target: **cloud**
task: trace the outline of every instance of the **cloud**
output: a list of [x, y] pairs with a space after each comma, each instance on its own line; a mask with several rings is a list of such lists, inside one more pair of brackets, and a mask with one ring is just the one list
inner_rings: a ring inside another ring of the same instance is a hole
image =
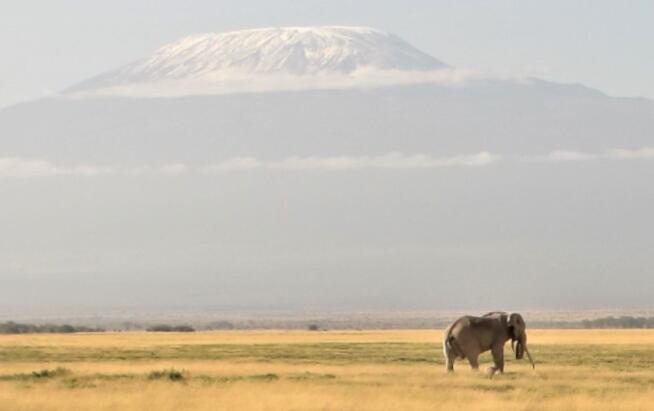
[[[67, 166], [57, 165], [45, 160], [13, 157], [0, 158], [0, 178], [36, 178], [66, 176], [82, 176], [86, 177], [114, 175], [155, 175], [172, 176], [186, 174], [215, 174], [253, 170], [322, 170], [333, 171], [367, 169], [407, 170], [414, 169], [432, 169], [452, 167], [482, 167], [491, 165], [503, 159], [497, 154], [484, 151], [473, 154], [439, 157], [424, 153], [408, 154], [393, 152], [378, 155], [304, 156], [293, 156], [278, 160], [261, 160], [251, 156], [234, 157], [215, 164], [196, 166], [180, 163], [172, 163], [159, 166], [148, 165], [136, 166], [109, 166], [87, 165]], [[522, 162], [532, 162], [555, 163], [613, 159], [620, 160], [654, 159], [654, 147], [643, 147], [638, 149], [611, 149], [600, 154], [567, 150], [555, 150], [543, 156], [525, 156], [516, 158]]]
[[148, 166], [148, 165], [132, 167], [87, 165], [67, 166], [57, 165], [45, 160], [37, 159], [29, 159], [13, 157], [0, 158], [0, 178], [38, 178], [68, 176], [80, 176], [87, 177], [103, 175], [138, 175], [151, 174], [174, 175], [182, 174], [189, 171], [189, 167], [184, 164], [180, 163], [169, 164], [158, 167]]
[[599, 156], [595, 154], [569, 150], [556, 150], [551, 152], [544, 156], [521, 157], [523, 161], [532, 162], [574, 162], [594, 160], [599, 158]]
[[164, 174], [175, 175], [182, 174], [188, 171], [188, 167], [185, 164], [181, 163], [177, 163], [173, 164], [168, 164], [161, 167], [157, 170], [162, 174]]
[[594, 160], [598, 158], [596, 154], [565, 150], [558, 150], [548, 153], [547, 160], [555, 162], [564, 161], [583, 161]]
[[65, 94], [66, 97], [79, 98], [98, 96], [155, 97], [168, 97], [198, 95], [221, 95], [248, 92], [272, 92], [329, 89], [341, 89], [372, 88], [397, 85], [422, 84], [427, 83], [448, 86], [460, 86], [472, 81], [490, 78], [482, 73], [472, 70], [447, 68], [443, 69], [419, 71], [385, 70], [370, 68], [361, 68], [350, 73], [320, 73], [311, 75], [275, 74], [259, 74], [255, 76], [247, 72], [224, 69], [198, 78], [153, 81], [136, 83]]
[[101, 174], [105, 174], [113, 172], [110, 168], [106, 168], [93, 166], [84, 166], [64, 167], [55, 165], [47, 161], [30, 159], [16, 158], [0, 158], [0, 178], [23, 178], [46, 177], [69, 175], [91, 176]]
[[0, 158], [0, 178], [26, 178], [68, 176], [125, 175], [179, 175], [187, 173], [211, 174], [259, 169], [280, 170], [347, 170], [368, 168], [389, 169], [423, 169], [447, 167], [479, 167], [489, 165], [499, 160], [500, 156], [486, 152], [481, 152], [476, 154], [440, 158], [425, 154], [415, 154], [391, 153], [375, 156], [296, 156], [274, 161], [263, 161], [251, 156], [235, 157], [216, 164], [199, 167], [190, 166], [183, 163], [174, 163], [156, 167], [148, 165], [127, 167], [117, 166], [60, 166], [44, 160], [13, 158]]
[[257, 168], [261, 166], [261, 164], [256, 158], [252, 157], [236, 157], [227, 160], [218, 164], [206, 166], [201, 168], [201, 171], [205, 173], [210, 174], [228, 171], [236, 171], [249, 170]]
[[476, 154], [439, 158], [424, 154], [407, 155], [400, 153], [392, 153], [376, 156], [344, 156], [322, 157], [315, 156], [303, 157], [290, 157], [284, 160], [267, 164], [271, 168], [276, 169], [299, 170], [313, 169], [340, 170], [370, 168], [393, 169], [419, 169], [462, 166], [469, 167], [475, 167], [489, 165], [499, 160], [499, 156], [486, 152], [481, 152]]
[[654, 158], [654, 147], [644, 147], [639, 149], [613, 149], [609, 150], [607, 154], [609, 158], [622, 159], [647, 159]]
[[544, 156], [529, 156], [521, 157], [521, 161], [532, 162], [575, 162], [606, 159], [628, 160], [637, 159], [654, 159], [654, 147], [644, 147], [636, 149], [620, 149], [616, 148], [597, 153], [592, 153], [569, 150], [554, 150]]
[[258, 169], [289, 170], [348, 170], [369, 168], [388, 169], [419, 169], [449, 167], [478, 167], [491, 164], [499, 160], [500, 156], [485, 152], [475, 154], [441, 158], [437, 158], [430, 155], [422, 154], [407, 155], [402, 153], [391, 153], [375, 156], [294, 156], [275, 161], [264, 161], [251, 157], [236, 157], [217, 164], [202, 167], [201, 172], [210, 174], [224, 172]]

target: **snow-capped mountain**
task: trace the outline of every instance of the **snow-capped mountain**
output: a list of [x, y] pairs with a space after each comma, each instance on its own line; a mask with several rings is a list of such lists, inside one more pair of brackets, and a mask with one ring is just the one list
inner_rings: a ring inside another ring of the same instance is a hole
[[420, 51], [392, 34], [365, 27], [297, 27], [260, 29], [192, 36], [163, 47], [151, 56], [74, 86], [65, 96], [0, 110], [0, 135], [5, 136], [4, 150], [16, 157], [58, 159], [68, 163], [91, 159], [100, 163], [172, 162], [217, 162], [243, 157], [257, 157], [279, 162], [289, 156], [344, 155], [366, 156], [372, 153], [435, 153], [446, 156], [485, 152], [517, 156], [541, 156], [562, 150], [597, 153], [612, 149], [650, 147], [654, 104], [649, 101], [612, 98], [582, 85], [557, 84], [536, 79], [518, 80], [462, 76], [463, 81], [456, 81], [461, 72]]
[[71, 88], [73, 92], [114, 89], [115, 94], [121, 94], [116, 88], [138, 86], [156, 86], [160, 88], [187, 87], [217, 83], [233, 88], [234, 84], [225, 84], [232, 80], [246, 81], [267, 76], [277, 76], [274, 81], [279, 81], [279, 75], [306, 81], [307, 77], [344, 76], [362, 72], [424, 72], [445, 69], [447, 65], [412, 46], [398, 37], [372, 28], [362, 27], [335, 27], [303, 27], [269, 28], [195, 35], [164, 46], [150, 56], [121, 68], [98, 76]]

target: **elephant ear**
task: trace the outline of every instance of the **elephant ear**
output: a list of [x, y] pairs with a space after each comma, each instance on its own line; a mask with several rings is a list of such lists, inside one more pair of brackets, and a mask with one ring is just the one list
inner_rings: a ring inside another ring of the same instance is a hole
[[515, 343], [514, 353], [515, 352], [516, 359], [522, 359], [525, 351], [525, 347], [526, 339], [525, 331], [526, 325], [521, 315], [516, 313], [510, 314], [507, 322], [508, 328], [508, 332], [512, 340], [512, 349]]
[[511, 313], [508, 318], [508, 326], [512, 339], [519, 339], [524, 332], [526, 327], [525, 322], [521, 315], [517, 313]]

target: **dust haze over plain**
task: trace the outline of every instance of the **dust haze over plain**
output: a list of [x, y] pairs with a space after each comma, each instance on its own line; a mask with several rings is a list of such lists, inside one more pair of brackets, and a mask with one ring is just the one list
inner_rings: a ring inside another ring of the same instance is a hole
[[83, 311], [99, 307], [204, 307], [216, 309], [461, 309], [481, 307], [578, 308], [650, 307], [654, 288], [651, 283], [654, 188], [654, 101], [642, 98], [618, 98], [581, 84], [566, 84], [529, 78], [491, 75], [457, 67], [439, 55], [430, 55], [396, 34], [366, 27], [305, 26], [230, 34], [233, 47], [224, 48], [225, 34], [188, 37], [138, 57], [130, 66], [107, 65], [90, 80], [80, 76], [65, 93], [0, 109], [0, 242], [1, 307], [36, 311], [72, 307]]

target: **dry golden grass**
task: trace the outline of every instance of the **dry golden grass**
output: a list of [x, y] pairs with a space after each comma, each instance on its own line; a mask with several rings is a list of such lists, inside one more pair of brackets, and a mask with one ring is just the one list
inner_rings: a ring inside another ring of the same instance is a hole
[[262, 344], [326, 342], [432, 342], [441, 340], [442, 330], [391, 330], [369, 331], [322, 331], [314, 332], [290, 330], [269, 331], [224, 331], [193, 333], [154, 333], [132, 332], [101, 333], [59, 334], [37, 334], [0, 336], [0, 346], [23, 345], [54, 346], [81, 346], [132, 347], [189, 344], [197, 345], [206, 344]]
[[[654, 368], [647, 366], [654, 360], [640, 357], [654, 341], [654, 331], [579, 331], [532, 330], [529, 336], [539, 363], [534, 372], [523, 361], [507, 363], [507, 373], [491, 380], [482, 373], [471, 372], [464, 363], [457, 363], [456, 374], [448, 375], [443, 372], [440, 349], [440, 331], [325, 332], [235, 332], [180, 334], [113, 333], [96, 335], [14, 336], [0, 337], [0, 410], [158, 410], [458, 410], [488, 411], [534, 410], [588, 411], [593, 410], [654, 410]], [[152, 370], [184, 369], [182, 381], [147, 378]], [[31, 371], [64, 367], [68, 371], [48, 378], [34, 377]], [[233, 347], [239, 347], [239, 355], [204, 360], [205, 352], [217, 357], [220, 349], [232, 353]], [[132, 350], [139, 352], [168, 353], [160, 358], [129, 357]], [[256, 347], [256, 356], [248, 357], [248, 346]], [[178, 356], [188, 354], [187, 349], [200, 354], [196, 357]], [[73, 355], [86, 352], [79, 360]], [[340, 352], [337, 361], [331, 357]]]
[[[20, 345], [29, 346], [139, 347], [175, 345], [230, 344], [260, 344], [350, 342], [360, 343], [383, 342], [418, 342], [427, 343], [440, 342], [442, 330], [385, 330], [363, 331], [327, 331], [313, 332], [290, 330], [279, 331], [226, 331], [191, 333], [154, 333], [132, 332], [64, 334], [43, 334], [9, 335], [0, 336], [0, 347]], [[551, 330], [529, 330], [529, 341], [534, 344], [560, 345], [565, 344], [654, 344], [654, 332], [649, 330]]]

